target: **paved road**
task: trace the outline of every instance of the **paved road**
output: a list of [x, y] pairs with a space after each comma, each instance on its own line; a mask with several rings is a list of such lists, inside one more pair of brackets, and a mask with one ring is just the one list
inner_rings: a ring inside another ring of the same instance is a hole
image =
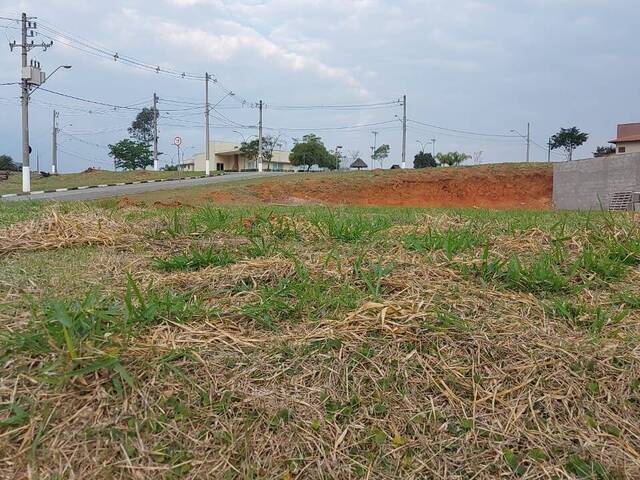
[[4, 198], [0, 201], [42, 201], [46, 200], [81, 201], [120, 196], [153, 191], [168, 190], [212, 184], [216, 184], [229, 183], [261, 177], [283, 175], [282, 173], [266, 172], [262, 173], [253, 172], [249, 173], [236, 173], [220, 176], [164, 182], [104, 187], [81, 190], [77, 190], [47, 193]]

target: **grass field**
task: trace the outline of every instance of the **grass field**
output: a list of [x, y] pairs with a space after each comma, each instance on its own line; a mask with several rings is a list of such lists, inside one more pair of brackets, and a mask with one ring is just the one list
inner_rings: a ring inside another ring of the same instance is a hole
[[216, 208], [211, 205], [176, 208], [134, 207], [118, 209], [114, 200], [88, 205], [0, 205], [0, 360], [0, 478], [256, 478], [454, 478], [609, 479], [640, 478], [640, 225], [637, 216], [519, 211], [383, 209], [303, 207]]
[[[55, 175], [48, 177], [40, 177], [39, 174], [32, 174], [31, 183], [31, 191], [47, 190], [92, 185], [96, 185], [144, 180], [174, 178], [204, 175], [204, 172], [150, 171], [139, 171], [119, 172], [103, 170], [98, 170], [88, 173], [79, 173]], [[4, 181], [0, 181], [0, 194], [18, 193], [22, 191], [22, 177], [21, 173], [11, 173], [8, 180]]]

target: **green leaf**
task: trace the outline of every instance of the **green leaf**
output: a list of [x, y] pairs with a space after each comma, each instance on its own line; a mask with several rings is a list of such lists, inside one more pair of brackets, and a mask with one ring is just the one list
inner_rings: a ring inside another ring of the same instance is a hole
[[543, 449], [539, 448], [535, 448], [531, 449], [528, 454], [530, 458], [534, 460], [539, 462], [548, 460], [549, 458], [545, 451]]
[[522, 460], [520, 456], [516, 454], [510, 449], [504, 449], [503, 452], [503, 457], [508, 466], [510, 467], [517, 476], [521, 476], [525, 474], [527, 470], [525, 466], [521, 464]]
[[30, 416], [28, 412], [19, 405], [15, 403], [11, 405], [11, 412], [14, 414], [4, 420], [0, 420], [0, 428], [15, 427], [23, 425], [27, 422]]
[[579, 478], [593, 480], [605, 480], [609, 477], [607, 471], [603, 465], [594, 460], [581, 458], [576, 455], [572, 455], [565, 465], [565, 470], [569, 473], [575, 475]]

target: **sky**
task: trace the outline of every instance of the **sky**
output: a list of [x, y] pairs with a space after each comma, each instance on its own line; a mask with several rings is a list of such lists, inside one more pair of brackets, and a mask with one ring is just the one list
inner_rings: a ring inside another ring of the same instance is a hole
[[[53, 48], [29, 52], [50, 73], [59, 65], [71, 64], [73, 69], [57, 71], [42, 89], [33, 93], [29, 112], [33, 165], [49, 171], [51, 158], [51, 129], [53, 109], [60, 111], [59, 169], [63, 172], [112, 166], [107, 146], [123, 138], [138, 109], [151, 105], [154, 91], [159, 96], [161, 164], [176, 162], [175, 136], [181, 136], [186, 158], [204, 150], [204, 72], [209, 72], [217, 80], [210, 87], [212, 105], [220, 102], [212, 118], [212, 139], [238, 142], [257, 134], [258, 101], [263, 99], [265, 134], [277, 136], [286, 148], [307, 133], [319, 134], [330, 151], [341, 145], [347, 158], [358, 154], [369, 163], [375, 130], [377, 145], [388, 143], [392, 149], [384, 167], [401, 163], [402, 109], [397, 100], [407, 94], [407, 161], [410, 166], [416, 153], [423, 148], [441, 152], [460, 151], [476, 157], [480, 163], [524, 161], [527, 147], [521, 137], [531, 123], [531, 161], [547, 161], [546, 142], [559, 128], [576, 126], [590, 135], [588, 142], [575, 153], [574, 158], [589, 158], [596, 147], [615, 137], [617, 123], [640, 122], [640, 64], [637, 46], [637, 20], [640, 16], [638, 0], [164, 0], [110, 0], [106, 3], [81, 0], [0, 0], [0, 47], [0, 83], [15, 83], [19, 78], [20, 54], [8, 48], [8, 42], [20, 38], [14, 18], [23, 12], [38, 18], [36, 42], [54, 40]], [[0, 85], [0, 151], [21, 160], [19, 86]], [[122, 58], [159, 67], [160, 73], [124, 62]], [[558, 151], [551, 159], [563, 160]], [[185, 78], [169, 72], [186, 72]]]

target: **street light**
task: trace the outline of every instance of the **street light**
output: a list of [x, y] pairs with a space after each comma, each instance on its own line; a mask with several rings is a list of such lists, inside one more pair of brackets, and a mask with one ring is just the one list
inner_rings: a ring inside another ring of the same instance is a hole
[[[43, 84], [47, 82], [58, 70], [63, 69], [70, 69], [73, 67], [70, 65], [62, 65], [55, 68], [50, 75], [48, 75], [43, 83]], [[31, 91], [28, 96], [30, 98], [33, 93], [38, 90], [41, 86], [42, 85], [39, 85]]]
[[219, 101], [212, 107], [210, 108], [214, 109], [219, 105], [227, 98], [231, 96], [235, 96], [235, 93], [233, 92], [229, 92], [223, 97], [222, 97], [220, 101]]
[[522, 135], [519, 131], [515, 129], [511, 129], [509, 133], [515, 133], [519, 136], [526, 141], [527, 148], [526, 151], [526, 162], [529, 163], [530, 161], [530, 142], [531, 144], [530, 135], [530, 123], [528, 123], [527, 126], [527, 135]]
[[432, 144], [433, 146], [433, 155], [435, 158], [435, 147], [436, 139], [431, 139], [429, 142], [425, 143], [419, 140], [416, 140], [416, 141], [421, 147], [421, 153], [424, 153], [426, 149], [426, 145]]

